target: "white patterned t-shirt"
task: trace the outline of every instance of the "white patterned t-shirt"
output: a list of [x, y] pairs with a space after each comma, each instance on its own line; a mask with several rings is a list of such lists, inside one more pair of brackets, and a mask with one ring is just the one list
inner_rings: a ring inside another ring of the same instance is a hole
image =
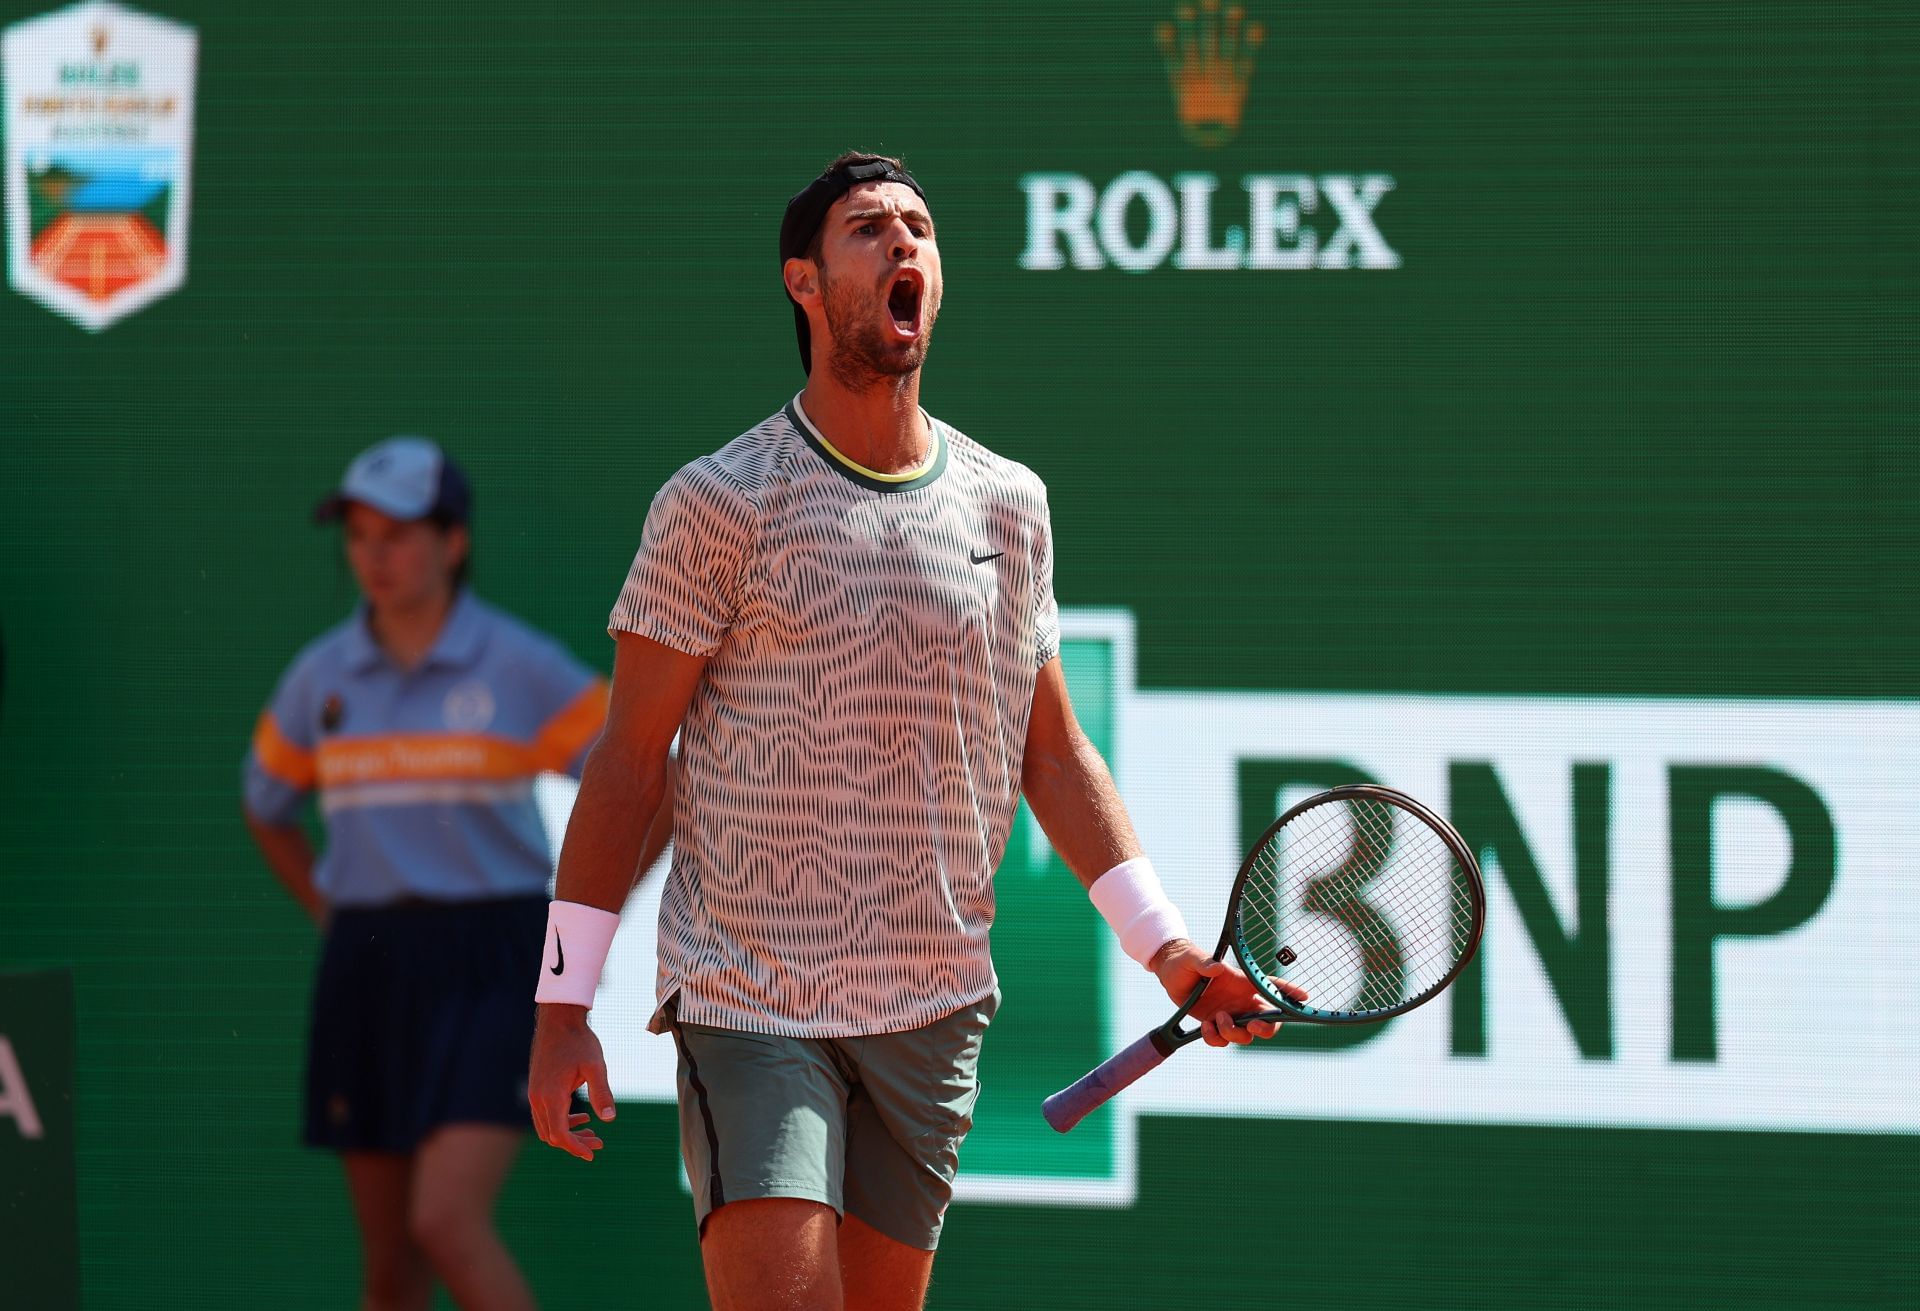
[[801, 1037], [851, 1036], [914, 1029], [982, 998], [996, 986], [987, 940], [994, 913], [993, 879], [1016, 809], [1037, 671], [1059, 653], [1046, 488], [1034, 474], [929, 417], [935, 452], [922, 470], [889, 478], [849, 462], [814, 429], [797, 399], [778, 414], [671, 477], [652, 502], [638, 553], [610, 620], [610, 630], [636, 633], [709, 660], [682, 727], [674, 813], [674, 857], [660, 912], [658, 1000], [686, 1022]]

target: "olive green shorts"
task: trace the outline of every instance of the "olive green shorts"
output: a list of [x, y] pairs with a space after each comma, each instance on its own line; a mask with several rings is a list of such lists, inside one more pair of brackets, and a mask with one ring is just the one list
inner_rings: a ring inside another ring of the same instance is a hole
[[889, 1238], [921, 1250], [935, 1250], [978, 1092], [977, 1064], [984, 1034], [999, 1001], [998, 992], [916, 1030], [859, 1037], [808, 1039], [735, 1031], [682, 1022], [665, 1012], [678, 1047], [679, 1115], [682, 1151], [700, 1227], [715, 1209], [746, 1199], [789, 1197], [816, 1201], [858, 1218]]

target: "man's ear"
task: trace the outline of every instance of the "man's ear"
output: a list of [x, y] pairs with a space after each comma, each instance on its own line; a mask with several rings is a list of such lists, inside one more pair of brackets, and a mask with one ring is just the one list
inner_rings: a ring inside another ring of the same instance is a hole
[[819, 295], [819, 277], [817, 265], [813, 260], [801, 257], [787, 259], [783, 268], [783, 276], [788, 293], [795, 300], [803, 304]]

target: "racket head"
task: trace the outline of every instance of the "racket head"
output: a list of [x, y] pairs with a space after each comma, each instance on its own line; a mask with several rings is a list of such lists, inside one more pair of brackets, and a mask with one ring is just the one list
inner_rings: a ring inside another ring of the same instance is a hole
[[[1377, 785], [1348, 785], [1312, 796], [1277, 818], [1248, 853], [1236, 878], [1219, 953], [1231, 946], [1248, 977], [1283, 1015], [1332, 1024], [1377, 1022], [1413, 1009], [1444, 990], [1474, 957], [1484, 927], [1485, 895], [1477, 860], [1447, 820], [1405, 793]], [[1280, 979], [1309, 989], [1307, 1003], [1291, 1002], [1278, 984]]]

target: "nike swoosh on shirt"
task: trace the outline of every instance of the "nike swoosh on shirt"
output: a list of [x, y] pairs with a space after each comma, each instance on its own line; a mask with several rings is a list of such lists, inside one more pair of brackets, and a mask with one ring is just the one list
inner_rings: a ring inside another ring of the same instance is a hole
[[977, 553], [970, 551], [969, 556], [971, 563], [975, 565], [981, 564], [1004, 555], [1004, 550], [986, 554]]

